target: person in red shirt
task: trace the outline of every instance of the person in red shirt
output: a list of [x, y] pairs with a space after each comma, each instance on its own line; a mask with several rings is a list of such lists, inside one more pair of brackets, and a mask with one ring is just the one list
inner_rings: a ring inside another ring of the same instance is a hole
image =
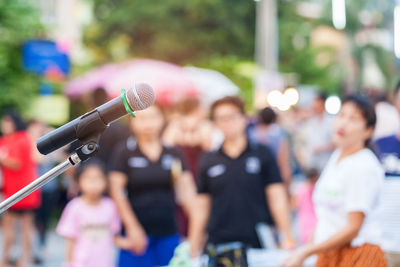
[[[0, 139], [0, 166], [2, 174], [3, 184], [2, 192], [5, 199], [12, 195], [34, 180], [37, 176], [36, 166], [33, 156], [33, 145], [31, 139], [24, 130], [24, 124], [21, 118], [17, 114], [10, 112], [3, 116], [1, 120], [1, 131], [3, 135]], [[32, 236], [34, 229], [34, 223], [33, 221], [34, 215], [33, 211], [40, 206], [40, 195], [39, 191], [35, 191], [11, 207], [8, 211], [3, 214], [3, 228], [4, 236], [3, 255], [2, 262], [0, 262], [0, 266], [6, 266], [10, 260], [9, 257], [10, 248], [14, 242], [14, 224], [17, 220], [21, 221], [23, 235], [23, 249], [18, 261], [20, 266], [29, 266], [31, 259], [31, 252]]]

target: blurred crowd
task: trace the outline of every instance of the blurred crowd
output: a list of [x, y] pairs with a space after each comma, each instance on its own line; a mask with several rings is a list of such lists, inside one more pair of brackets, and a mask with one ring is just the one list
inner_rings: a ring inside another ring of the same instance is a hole
[[[283, 112], [267, 107], [250, 116], [246, 113], [243, 101], [238, 97], [225, 97], [206, 107], [199, 99], [190, 98], [169, 107], [154, 105], [126, 121], [112, 123], [99, 140], [100, 150], [95, 157], [66, 172], [61, 179], [55, 179], [16, 204], [0, 217], [3, 240], [0, 266], [29, 266], [31, 262], [42, 263], [46, 260], [46, 235], [53, 230], [66, 239], [65, 266], [189, 266], [173, 252], [187, 240], [187, 253], [193, 260], [204, 254], [208, 255], [208, 266], [247, 266], [246, 249], [251, 248], [268, 248], [263, 239], [262, 227], [267, 226], [277, 247], [292, 252], [285, 262], [284, 266], [301, 266], [305, 259], [314, 254], [318, 255], [317, 266], [361, 266], [400, 266], [400, 218], [397, 213], [400, 207], [400, 83], [391, 97], [374, 93], [343, 98], [341, 109], [336, 117], [325, 112], [326, 94], [316, 94], [312, 104]], [[7, 112], [1, 120], [0, 156], [2, 199], [6, 198], [68, 157], [80, 144], [76, 143], [46, 157], [37, 152], [35, 145], [37, 139], [53, 129], [40, 121], [24, 122], [16, 112]], [[107, 102], [108, 96], [102, 88], [93, 93], [90, 109]], [[17, 258], [10, 258], [10, 251], [17, 236], [21, 236], [21, 255]], [[352, 258], [356, 253], [362, 259], [360, 265], [351, 264]], [[113, 255], [114, 248], [118, 249], [117, 260]], [[19, 229], [13, 226], [19, 221]]]

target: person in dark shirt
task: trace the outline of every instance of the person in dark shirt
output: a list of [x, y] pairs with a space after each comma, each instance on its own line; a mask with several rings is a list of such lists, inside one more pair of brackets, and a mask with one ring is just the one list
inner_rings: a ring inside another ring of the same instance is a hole
[[[118, 121], [114, 121], [102, 132], [98, 141], [99, 149], [96, 153], [92, 158], [96, 158], [105, 163], [106, 171], [109, 170], [112, 160], [111, 156], [116, 146], [121, 142], [127, 139], [130, 133], [128, 128], [123, 124]], [[107, 93], [104, 89], [100, 87], [93, 91], [90, 98], [89, 106], [90, 110], [95, 109], [104, 104], [110, 99]], [[68, 169], [65, 174], [67, 178], [68, 183], [67, 190], [67, 198], [70, 199], [77, 196], [79, 190], [77, 183], [73, 180], [74, 174], [74, 169]], [[79, 140], [73, 142], [64, 150], [67, 155], [74, 153], [73, 152], [84, 144]]]
[[[115, 122], [110, 123], [108, 127], [101, 134], [98, 142], [99, 148], [98, 152], [93, 156], [106, 164], [106, 170], [110, 167], [111, 159], [110, 155], [121, 141], [126, 140], [129, 136], [129, 129], [123, 124], [118, 121], [113, 121]], [[109, 97], [104, 88], [98, 88], [92, 92], [89, 104], [90, 111], [91, 110], [95, 109], [109, 101]], [[81, 141], [77, 140], [72, 143], [68, 147], [65, 152], [69, 154], [73, 153], [76, 149], [83, 145]]]
[[[163, 143], [168, 146], [176, 146], [182, 154], [189, 170], [192, 174], [196, 182], [197, 180], [197, 171], [199, 162], [202, 154], [206, 151], [212, 150], [213, 140], [215, 136], [216, 130], [210, 121], [206, 120], [206, 115], [199, 100], [195, 98], [188, 98], [177, 104], [177, 115], [168, 124], [163, 134]], [[188, 220], [183, 211], [178, 206], [177, 211], [178, 223], [180, 228], [180, 232], [183, 236], [187, 236]]]
[[[259, 248], [260, 244], [256, 231], [256, 225], [267, 221], [271, 215], [282, 236], [283, 245], [293, 242], [290, 228], [289, 207], [287, 196], [277, 165], [271, 152], [265, 147], [261, 145], [254, 145], [250, 143], [245, 133], [247, 121], [242, 100], [236, 97], [226, 97], [214, 103], [211, 109], [211, 115], [216, 125], [224, 134], [225, 139], [220, 150], [204, 154], [200, 164], [199, 173], [198, 196], [196, 200], [194, 217], [189, 229], [189, 238], [191, 246], [191, 253], [194, 258], [201, 253], [204, 242], [205, 232], [209, 233], [207, 244], [216, 247], [217, 252], [219, 247], [229, 248], [231, 244], [235, 247], [239, 244], [246, 248], [252, 247]], [[267, 206], [270, 210], [269, 214]], [[248, 266], [244, 264], [240, 266]]]
[[135, 138], [131, 137], [117, 146], [112, 156], [113, 161], [110, 167], [110, 182], [111, 188], [110, 193], [116, 204], [122, 219], [124, 233], [130, 240], [132, 245], [131, 250], [120, 250], [118, 266], [139, 266], [143, 267], [166, 266], [173, 255], [174, 250], [180, 241], [175, 214], [175, 199], [179, 202], [189, 216], [191, 205], [196, 194], [193, 179], [187, 170], [180, 154], [176, 149], [164, 147], [160, 141], [160, 137], [164, 122], [162, 111], [158, 106], [154, 105], [145, 110], [138, 112], [137, 117], [131, 120], [131, 128]]
[[274, 156], [278, 165], [280, 173], [286, 187], [287, 191], [289, 195], [289, 190], [292, 179], [291, 158], [290, 146], [287, 134], [285, 132], [277, 122], [277, 118], [278, 116], [274, 110], [269, 107], [267, 107], [259, 111], [258, 116], [259, 124], [256, 126], [249, 129], [249, 137], [252, 142], [255, 142], [266, 146], [270, 149]]

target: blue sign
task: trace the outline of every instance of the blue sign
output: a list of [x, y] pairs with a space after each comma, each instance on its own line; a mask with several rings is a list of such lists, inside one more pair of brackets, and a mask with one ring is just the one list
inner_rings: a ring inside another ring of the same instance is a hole
[[23, 62], [23, 66], [27, 71], [43, 75], [51, 68], [57, 67], [58, 70], [65, 75], [69, 73], [70, 69], [70, 63], [68, 55], [59, 50], [55, 42], [47, 40], [30, 40], [25, 42], [22, 48]]

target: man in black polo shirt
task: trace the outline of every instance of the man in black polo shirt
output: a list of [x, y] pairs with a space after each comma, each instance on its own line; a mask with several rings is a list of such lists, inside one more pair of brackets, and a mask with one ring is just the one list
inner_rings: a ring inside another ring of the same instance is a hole
[[190, 229], [191, 252], [193, 256], [199, 255], [203, 247], [205, 232], [209, 233], [207, 244], [219, 250], [218, 247], [233, 248], [239, 243], [244, 247], [260, 247], [255, 227], [259, 223], [268, 222], [270, 213], [282, 237], [283, 242], [287, 243], [292, 242], [290, 227], [289, 207], [285, 188], [280, 177], [277, 165], [271, 153], [266, 147], [250, 144], [245, 133], [247, 121], [242, 100], [236, 97], [226, 97], [214, 103], [211, 109], [211, 114], [216, 125], [224, 134], [225, 139], [221, 148], [217, 151], [211, 152], [204, 155], [200, 164], [199, 175], [198, 195], [194, 217]]

